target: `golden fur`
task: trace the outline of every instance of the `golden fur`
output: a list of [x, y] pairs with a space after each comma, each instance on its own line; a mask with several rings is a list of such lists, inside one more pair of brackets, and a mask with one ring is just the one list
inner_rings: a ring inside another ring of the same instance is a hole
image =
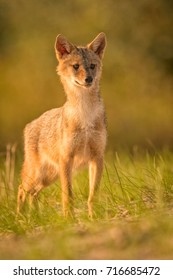
[[63, 107], [50, 110], [46, 112], [38, 118], [26, 125], [24, 132], [24, 145], [25, 157], [22, 172], [22, 184], [19, 186], [17, 211], [19, 212], [25, 201], [26, 195], [28, 192], [32, 200], [43, 188], [49, 185], [58, 178], [60, 178], [62, 190], [62, 196], [63, 212], [65, 216], [73, 212], [72, 201], [72, 171], [84, 165], [88, 164], [89, 168], [89, 192], [88, 205], [89, 215], [92, 216], [94, 194], [99, 185], [103, 168], [103, 161], [106, 142], [106, 135], [105, 112], [103, 102], [100, 96], [99, 85], [102, 68], [102, 59], [106, 44], [105, 33], [100, 33], [92, 42], [85, 47], [77, 47], [69, 42], [64, 36], [58, 35], [56, 39], [55, 46], [56, 55], [59, 62], [57, 70], [65, 90], [67, 100]]

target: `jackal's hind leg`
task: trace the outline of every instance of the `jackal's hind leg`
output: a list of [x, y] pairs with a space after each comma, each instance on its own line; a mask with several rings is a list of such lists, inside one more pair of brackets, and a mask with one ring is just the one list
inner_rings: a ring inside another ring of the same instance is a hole
[[38, 185], [34, 188], [30, 190], [29, 195], [29, 206], [30, 210], [34, 208], [37, 208], [37, 211], [39, 207], [38, 206], [38, 196], [39, 192], [45, 187], [41, 184], [40, 184]]
[[18, 193], [17, 204], [17, 214], [19, 214], [24, 206], [26, 201], [26, 196], [28, 196], [29, 207], [30, 209], [37, 205], [37, 198], [38, 194], [42, 189], [44, 186], [42, 184], [36, 185], [36, 186], [29, 189], [25, 189], [25, 188], [22, 183], [19, 187]]
[[19, 214], [21, 210], [21, 209], [23, 206], [25, 202], [26, 198], [26, 191], [24, 189], [22, 184], [20, 185], [19, 186], [17, 200], [17, 214]]

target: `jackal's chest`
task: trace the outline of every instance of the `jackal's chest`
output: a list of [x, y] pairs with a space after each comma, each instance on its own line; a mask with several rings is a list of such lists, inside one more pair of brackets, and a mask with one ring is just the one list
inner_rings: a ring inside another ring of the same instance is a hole
[[82, 149], [90, 146], [91, 142], [97, 142], [96, 138], [98, 138], [99, 137], [101, 132], [97, 131], [94, 126], [94, 123], [93, 125], [89, 125], [76, 130], [73, 135], [72, 138], [73, 136], [74, 146], [75, 144], [77, 148], [82, 150]]
[[101, 148], [101, 146], [105, 146], [103, 144], [104, 141], [102, 140], [103, 136], [103, 133], [101, 133], [94, 129], [94, 127], [86, 127], [82, 129], [73, 134], [72, 145], [70, 145], [70, 151], [73, 155], [74, 162], [73, 163], [73, 169], [77, 169], [85, 165], [93, 158], [99, 153], [102, 154], [104, 149], [105, 148]]
[[62, 121], [61, 138], [62, 143], [61, 147], [63, 147], [61, 150], [68, 156], [72, 156], [77, 165], [81, 165], [76, 162], [86, 162], [95, 155], [104, 153], [105, 146], [106, 142], [106, 131], [104, 117], [104, 111], [102, 106], [98, 106], [91, 111], [91, 107], [87, 108], [83, 105], [82, 109], [79, 105], [79, 109], [75, 108], [75, 110], [72, 108], [65, 110]]
[[74, 120], [76, 119], [71, 120], [64, 124], [63, 133], [64, 138], [68, 138], [65, 140], [69, 140], [71, 143], [71, 141], [77, 144], [82, 143], [90, 142], [90, 140], [97, 140], [98, 137], [103, 133], [104, 133], [105, 127], [105, 125], [102, 119], [98, 118], [92, 120], [92, 118], [85, 118], [87, 119], [81, 121], [80, 119]]
[[64, 151], [66, 150], [76, 158], [86, 158], [84, 159], [90, 158], [95, 154], [99, 153], [103, 153], [105, 147], [106, 141], [106, 130], [105, 126], [103, 122], [99, 120], [95, 120], [94, 122], [87, 124], [84, 125], [79, 122], [75, 123], [76, 124], [71, 127], [67, 127], [69, 128], [63, 133], [63, 140], [62, 138], [63, 143]]

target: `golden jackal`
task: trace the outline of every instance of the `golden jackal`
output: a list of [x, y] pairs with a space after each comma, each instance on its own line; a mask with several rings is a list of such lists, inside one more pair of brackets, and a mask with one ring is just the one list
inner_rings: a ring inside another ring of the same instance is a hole
[[99, 85], [102, 68], [102, 59], [106, 45], [105, 33], [100, 33], [94, 40], [85, 47], [78, 47], [68, 42], [64, 36], [58, 35], [56, 39], [55, 46], [56, 55], [59, 62], [57, 69], [57, 73], [59, 74], [67, 96], [67, 100], [63, 107], [50, 110], [46, 112], [38, 118], [26, 125], [24, 132], [24, 142], [25, 158], [22, 170], [22, 183], [19, 187], [18, 194], [18, 202], [17, 211], [19, 212], [25, 200], [27, 192], [32, 200], [43, 188], [49, 185], [59, 177], [61, 182], [63, 211], [65, 216], [73, 212], [72, 201], [72, 172], [76, 169], [84, 165], [88, 164], [89, 168], [89, 190], [88, 207], [89, 215], [92, 216], [93, 200], [95, 192], [99, 185], [103, 168], [103, 160], [106, 142], [106, 134], [105, 112], [103, 102], [100, 96]]

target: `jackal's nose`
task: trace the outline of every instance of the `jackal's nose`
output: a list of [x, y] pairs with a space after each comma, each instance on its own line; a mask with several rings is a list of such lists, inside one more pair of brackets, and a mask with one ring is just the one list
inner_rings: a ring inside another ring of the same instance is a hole
[[87, 84], [91, 84], [93, 80], [94, 79], [90, 76], [88, 76], [85, 80], [85, 81]]

